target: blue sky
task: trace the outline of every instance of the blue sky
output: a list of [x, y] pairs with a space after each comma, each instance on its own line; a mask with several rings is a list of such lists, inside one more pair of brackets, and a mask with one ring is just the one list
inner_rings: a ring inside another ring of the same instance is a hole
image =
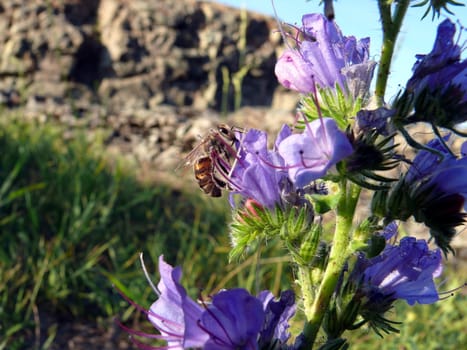
[[[411, 73], [416, 54], [428, 53], [432, 48], [436, 32], [437, 24], [446, 18], [446, 13], [442, 13], [439, 20], [431, 21], [431, 13], [422, 21], [420, 20], [424, 12], [424, 8], [409, 8], [402, 30], [399, 36], [388, 85], [386, 99], [389, 99], [397, 93], [399, 84], [404, 86]], [[333, 2], [336, 14], [336, 21], [345, 36], [353, 35], [359, 38], [371, 36], [371, 48], [370, 52], [374, 59], [378, 60], [381, 43], [381, 36], [379, 18], [376, 0], [341, 0]], [[301, 16], [306, 13], [322, 12], [322, 6], [319, 6], [319, 0], [308, 1], [304, 0], [274, 0], [275, 5], [279, 18], [286, 23], [301, 24]], [[258, 12], [273, 15], [271, 0], [217, 0], [222, 3], [237, 7], [243, 7]], [[463, 25], [467, 27], [467, 6], [461, 7], [450, 7], [451, 11], [455, 12], [455, 16], [449, 16], [454, 22], [459, 19]], [[464, 33], [463, 40], [467, 39]]]

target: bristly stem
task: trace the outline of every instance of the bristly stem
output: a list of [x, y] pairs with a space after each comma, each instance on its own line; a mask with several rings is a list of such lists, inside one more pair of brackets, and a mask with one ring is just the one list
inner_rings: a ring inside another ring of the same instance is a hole
[[381, 18], [383, 35], [383, 41], [381, 49], [380, 60], [377, 75], [375, 94], [378, 106], [382, 106], [384, 102], [384, 97], [387, 85], [388, 77], [390, 73], [390, 67], [394, 52], [395, 44], [402, 25], [402, 23], [411, 0], [400, 0], [396, 3], [393, 17], [391, 14], [391, 6], [393, 1], [383, 0], [378, 0], [378, 5]]
[[341, 188], [342, 194], [336, 209], [336, 224], [332, 247], [330, 253], [328, 263], [325, 270], [321, 284], [311, 306], [306, 311], [307, 322], [303, 331], [303, 342], [300, 347], [300, 350], [310, 350], [316, 339], [324, 317], [344, 266], [351, 251], [349, 249], [351, 237], [353, 219], [356, 207], [360, 194], [361, 189], [358, 185], [351, 183], [347, 183], [344, 179], [341, 183]]

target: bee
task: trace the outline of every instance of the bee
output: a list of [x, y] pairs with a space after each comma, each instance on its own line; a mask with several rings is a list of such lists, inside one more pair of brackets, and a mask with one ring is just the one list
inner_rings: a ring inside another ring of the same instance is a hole
[[200, 188], [207, 194], [213, 197], [220, 197], [222, 194], [222, 189], [226, 187], [226, 183], [221, 181], [214, 176], [214, 170], [213, 163], [212, 159], [208, 156], [202, 156], [196, 160], [193, 166], [195, 177], [197, 181]]
[[236, 136], [235, 132], [242, 132], [240, 128], [231, 127], [225, 124], [219, 124], [216, 129], [211, 129], [209, 133], [201, 141], [188, 155], [185, 159], [185, 165], [193, 165], [194, 174], [200, 188], [207, 194], [213, 197], [220, 197], [222, 194], [222, 190], [228, 187], [227, 181], [229, 176], [228, 166], [236, 159], [237, 155], [236, 145], [239, 141]]

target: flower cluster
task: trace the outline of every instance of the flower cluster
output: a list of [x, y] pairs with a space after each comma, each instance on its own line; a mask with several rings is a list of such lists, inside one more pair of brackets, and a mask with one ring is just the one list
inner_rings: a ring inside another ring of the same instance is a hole
[[330, 21], [320, 14], [307, 14], [302, 17], [303, 27], [298, 31], [302, 36], [302, 40], [297, 39], [297, 49], [292, 48], [285, 50], [277, 62], [275, 72], [279, 82], [286, 87], [305, 94], [314, 92], [317, 85], [322, 88], [334, 88], [338, 87], [356, 98], [368, 92], [376, 62], [369, 60], [369, 38], [358, 40], [354, 36], [344, 37], [334, 21]]
[[[372, 258], [368, 258], [362, 253], [358, 253], [358, 260], [354, 268], [351, 279], [357, 284], [357, 294], [366, 297], [365, 307], [369, 310], [377, 310], [380, 305], [389, 305], [396, 299], [405, 299], [410, 306], [417, 302], [421, 304], [429, 304], [438, 300], [438, 294], [433, 279], [439, 277], [442, 271], [441, 256], [440, 250], [430, 250], [425, 240], [418, 240], [413, 237], [403, 237], [398, 245], [388, 244], [380, 254]], [[384, 236], [387, 240], [395, 233], [394, 229], [395, 223], [391, 223], [384, 231], [392, 233]]]
[[[280, 83], [285, 87], [302, 93], [294, 126], [283, 125], [271, 146], [266, 131], [254, 129], [228, 129], [225, 125], [205, 144], [207, 171], [195, 176], [211, 186], [207, 190], [219, 197], [222, 190], [230, 191], [233, 219], [229, 227], [232, 247], [229, 257], [237, 259], [269, 241], [279, 242], [289, 257], [300, 304], [296, 305], [293, 291], [283, 292], [277, 300], [268, 290], [254, 296], [242, 288], [223, 290], [199, 303], [190, 298], [180, 283], [181, 269], [170, 266], [160, 256], [159, 265], [161, 280], [156, 291], [159, 297], [146, 312], [149, 320], [160, 334], [152, 335], [133, 331], [134, 335], [164, 340], [170, 349], [311, 349], [322, 331], [326, 339], [321, 349], [347, 348], [348, 344], [341, 334], [367, 324], [378, 333], [396, 331], [395, 322], [387, 319], [386, 314], [397, 300], [405, 300], [409, 305], [434, 303], [441, 299], [434, 280], [443, 272], [442, 259], [452, 250], [451, 241], [467, 217], [467, 143], [458, 142], [455, 148], [451, 140], [467, 136], [456, 130], [456, 125], [467, 120], [467, 61], [461, 59], [462, 46], [453, 39], [457, 27], [449, 20], [441, 22], [432, 52], [418, 57], [405, 90], [398, 95], [392, 105], [384, 105], [384, 69], [390, 66], [390, 55], [382, 55], [375, 93], [370, 99], [370, 85], [376, 63], [370, 60], [369, 40], [343, 36], [336, 23], [320, 14], [309, 14], [302, 17], [302, 27], [293, 35], [282, 33], [295, 44], [287, 48], [277, 62], [275, 72]], [[437, 248], [433, 249], [429, 240], [409, 236], [398, 238], [398, 223], [412, 218], [425, 225]], [[435, 137], [427, 143], [416, 141], [406, 125], [421, 121], [430, 123]], [[302, 311], [305, 324], [293, 345], [287, 343], [291, 337], [289, 323], [296, 310]], [[392, 51], [401, 22], [383, 20], [387, 50]], [[367, 218], [356, 220], [357, 208], [363, 188], [370, 190], [371, 208]], [[408, 1], [398, 1], [392, 6], [379, 6], [384, 18], [399, 18], [389, 12], [393, 9], [402, 17], [408, 7]], [[401, 151], [396, 141], [397, 134], [406, 139], [412, 152]], [[142, 348], [157, 349], [134, 339]]]
[[[464, 211], [467, 207], [466, 199], [467, 193], [467, 158], [463, 155], [459, 157], [454, 156], [448, 148], [445, 142], [449, 139], [450, 134], [442, 139], [434, 139], [426, 144], [427, 149], [419, 151], [408, 170], [384, 197], [383, 202], [377, 202], [382, 198], [374, 197], [375, 210], [379, 211], [390, 220], [395, 219], [406, 220], [412, 215], [417, 222], [424, 223], [430, 230], [431, 235], [435, 240], [436, 244], [446, 252], [451, 249], [450, 243], [456, 232], [456, 227], [463, 224], [466, 216]], [[466, 147], [467, 143], [464, 143], [462, 147]], [[379, 205], [383, 207], [376, 208]]]
[[309, 185], [312, 181], [324, 177], [334, 166], [352, 153], [353, 149], [345, 133], [339, 130], [334, 120], [330, 118], [324, 118], [306, 124], [305, 129], [299, 133], [293, 133], [288, 126], [283, 126], [275, 142], [273, 151], [268, 149], [266, 132], [251, 129], [241, 137], [238, 155], [240, 161], [236, 162], [228, 180], [234, 193], [239, 194], [245, 199], [253, 199], [262, 206], [272, 208], [276, 205], [283, 205], [284, 191], [284, 182], [290, 182], [294, 192], [299, 191]]
[[167, 341], [167, 347], [150, 346], [133, 338], [134, 343], [146, 349], [185, 349], [198, 348], [206, 350], [215, 350], [258, 349], [258, 343], [267, 348], [274, 345], [274, 349], [280, 349], [290, 337], [288, 320], [295, 314], [295, 307], [294, 293], [290, 291], [283, 292], [277, 301], [269, 290], [261, 292], [257, 297], [253, 296], [244, 289], [239, 288], [227, 290], [223, 290], [212, 296], [210, 301], [199, 304], [189, 297], [180, 282], [182, 272], [180, 267], [174, 268], [165, 262], [162, 255], [159, 259], [159, 271], [161, 279], [157, 286], [158, 299], [150, 306], [149, 310], [143, 310], [154, 327], [159, 331], [160, 335], [154, 334], [147, 334], [127, 329], [134, 336], [163, 340]]
[[[421, 304], [430, 304], [439, 300], [439, 295], [434, 282], [435, 278], [439, 277], [442, 271], [442, 262], [440, 249], [430, 250], [425, 240], [418, 240], [413, 237], [403, 237], [398, 244], [388, 243], [397, 237], [398, 229], [396, 222], [392, 222], [374, 236], [388, 242], [382, 250], [374, 256], [367, 251], [361, 251], [357, 253], [356, 260], [350, 268], [350, 273], [336, 290], [337, 297], [331, 302], [330, 312], [324, 323], [327, 330], [337, 337], [346, 330], [353, 329], [359, 318], [365, 322], [379, 334], [381, 330], [385, 332], [397, 331], [392, 322], [384, 318], [384, 314], [392, 308], [394, 302], [399, 299], [405, 300], [410, 306], [417, 302]], [[373, 238], [373, 243], [378, 241]]]
[[439, 25], [433, 50], [428, 55], [417, 55], [417, 60], [413, 67], [413, 75], [407, 83], [406, 90], [394, 104], [399, 114], [398, 118], [402, 123], [407, 124], [422, 121], [430, 122], [437, 126], [452, 129], [459, 124], [467, 121], [467, 59], [461, 60], [461, 53], [466, 47], [459, 46], [455, 41], [456, 26], [448, 18]]

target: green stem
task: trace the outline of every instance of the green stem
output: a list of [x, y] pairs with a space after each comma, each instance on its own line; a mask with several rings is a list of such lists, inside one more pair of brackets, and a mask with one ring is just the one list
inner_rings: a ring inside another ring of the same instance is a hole
[[[330, 252], [329, 259], [322, 281], [316, 296], [310, 306], [304, 309], [308, 321], [303, 332], [303, 342], [300, 347], [300, 350], [310, 350], [315, 341], [323, 320], [325, 314], [327, 310], [341, 273], [350, 252], [349, 248], [351, 236], [352, 223], [361, 188], [357, 185], [350, 183], [347, 189], [346, 180], [342, 181], [342, 194], [336, 209], [336, 224], [332, 247]], [[306, 306], [308, 306], [309, 300], [304, 300]]]
[[402, 23], [411, 0], [400, 0], [398, 1], [395, 9], [394, 16], [391, 16], [391, 1], [383, 0], [378, 0], [379, 11], [381, 18], [383, 34], [383, 41], [381, 49], [381, 56], [378, 69], [375, 93], [378, 106], [382, 106], [384, 102], [384, 97], [386, 89], [388, 77], [390, 73], [390, 67], [394, 52], [395, 44], [402, 25]]

